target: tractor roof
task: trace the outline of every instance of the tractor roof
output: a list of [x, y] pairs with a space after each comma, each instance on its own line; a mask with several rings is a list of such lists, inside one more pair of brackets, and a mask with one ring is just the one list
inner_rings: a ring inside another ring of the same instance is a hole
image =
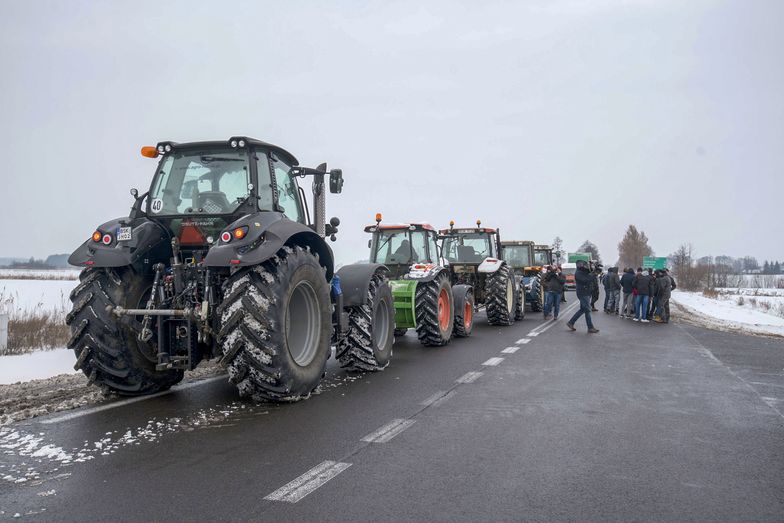
[[551, 250], [551, 248], [549, 245], [537, 244], [535, 245], [534, 246], [535, 250]]
[[514, 240], [510, 240], [508, 241], [502, 241], [501, 244], [503, 246], [517, 246], [530, 245], [534, 245], [534, 241]]
[[169, 141], [162, 141], [157, 144], [167, 144], [171, 145], [173, 150], [190, 149], [196, 149], [231, 146], [232, 141], [245, 140], [246, 146], [254, 146], [266, 149], [270, 151], [275, 152], [294, 165], [300, 165], [295, 156], [281, 147], [263, 141], [248, 137], [240, 136], [235, 136], [225, 140], [206, 141], [194, 142], [180, 143]]
[[496, 229], [488, 228], [455, 228], [451, 229], [443, 229], [439, 230], [440, 235], [459, 234], [485, 233], [496, 234]]
[[372, 224], [365, 227], [364, 232], [374, 232], [378, 230], [401, 230], [414, 228], [414, 230], [421, 230], [436, 231], [429, 223], [401, 223], [397, 224]]

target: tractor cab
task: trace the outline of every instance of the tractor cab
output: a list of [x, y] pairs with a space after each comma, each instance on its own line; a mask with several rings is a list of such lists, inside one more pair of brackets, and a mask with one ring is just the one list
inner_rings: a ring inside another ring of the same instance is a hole
[[430, 225], [426, 223], [413, 223], [381, 224], [382, 216], [379, 212], [376, 216], [376, 224], [366, 226], [364, 231], [373, 234], [367, 245], [370, 249], [370, 263], [385, 264], [390, 271], [391, 280], [398, 279], [409, 273], [412, 265], [439, 265], [440, 260], [437, 231]]
[[443, 241], [443, 258], [452, 265], [477, 267], [487, 261], [497, 263], [501, 255], [500, 250], [500, 235], [497, 229], [481, 228], [481, 221], [477, 220], [477, 228], [454, 228], [454, 222], [450, 222], [450, 229], [441, 229], [440, 234]]
[[502, 253], [502, 257], [512, 268], [517, 277], [523, 277], [526, 269], [534, 266], [534, 242], [530, 241], [516, 241], [505, 241], [501, 242]]

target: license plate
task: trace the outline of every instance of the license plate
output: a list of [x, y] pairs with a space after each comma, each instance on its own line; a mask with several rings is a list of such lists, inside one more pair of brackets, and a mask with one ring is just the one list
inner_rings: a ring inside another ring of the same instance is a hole
[[117, 237], [118, 241], [127, 241], [132, 239], [132, 227], [119, 227]]

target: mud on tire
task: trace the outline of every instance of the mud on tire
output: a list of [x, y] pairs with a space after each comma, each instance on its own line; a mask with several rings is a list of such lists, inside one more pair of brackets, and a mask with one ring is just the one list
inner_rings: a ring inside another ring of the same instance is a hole
[[443, 346], [450, 342], [454, 326], [454, 299], [448, 275], [442, 272], [439, 276], [428, 282], [419, 282], [416, 288], [415, 301], [416, 330], [419, 342], [426, 346]]
[[515, 291], [513, 277], [509, 266], [504, 263], [497, 271], [489, 275], [486, 282], [487, 294], [486, 313], [489, 325], [510, 325], [514, 324]]
[[[352, 307], [349, 311], [349, 326], [346, 336], [339, 341], [336, 350], [336, 356], [342, 367], [352, 370], [367, 371], [376, 371], [383, 370], [391, 361], [394, 338], [397, 332], [394, 328], [394, 304], [387, 278], [381, 272], [377, 272], [371, 279], [367, 292], [367, 304], [357, 307]], [[404, 329], [401, 335], [406, 334]]]
[[462, 310], [455, 310], [454, 323], [454, 327], [453, 332], [456, 337], [467, 337], [471, 335], [473, 324], [473, 315], [475, 302], [474, 300], [473, 291], [470, 290], [466, 293], [464, 306]]
[[151, 285], [151, 278], [138, 275], [129, 268], [115, 269], [85, 269], [80, 275], [80, 284], [69, 294], [74, 307], [65, 319], [72, 333], [67, 347], [74, 350], [77, 359], [74, 369], [81, 369], [91, 382], [110, 392], [128, 396], [149, 394], [167, 389], [183, 379], [183, 370], [156, 371], [155, 367], [157, 362], [155, 345], [140, 343], [134, 330], [107, 311], [108, 307], [136, 308]]
[[220, 330], [218, 337], [222, 356], [220, 363], [228, 368], [229, 380], [237, 386], [241, 396], [250, 396], [258, 400], [281, 401], [294, 401], [308, 397], [321, 380], [330, 353], [331, 321], [331, 306], [329, 286], [317, 257], [307, 249], [286, 246], [270, 259], [257, 266], [241, 269], [229, 277], [223, 286], [224, 298], [217, 311], [220, 316]]

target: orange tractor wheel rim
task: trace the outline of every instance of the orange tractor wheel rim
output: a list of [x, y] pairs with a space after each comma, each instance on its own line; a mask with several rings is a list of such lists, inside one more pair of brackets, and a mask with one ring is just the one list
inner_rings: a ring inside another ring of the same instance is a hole
[[473, 308], [470, 303], [466, 302], [464, 306], [464, 325], [466, 328], [470, 328], [472, 324], [472, 320]]
[[447, 292], [444, 288], [439, 294], [438, 303], [438, 312], [439, 326], [442, 331], [447, 329], [449, 325], [450, 321], [450, 311], [449, 300]]

